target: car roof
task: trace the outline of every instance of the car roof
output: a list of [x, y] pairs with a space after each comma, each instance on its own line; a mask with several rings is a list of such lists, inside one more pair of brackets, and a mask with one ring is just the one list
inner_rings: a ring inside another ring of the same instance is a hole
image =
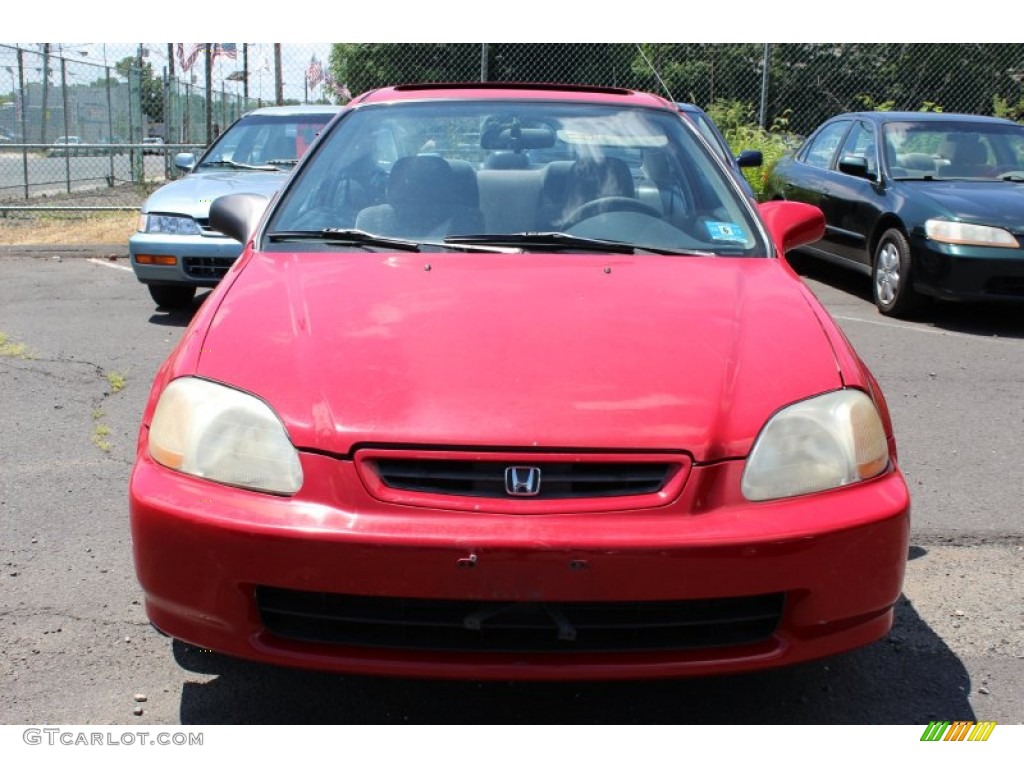
[[705, 111], [695, 104], [683, 102], [676, 102], [676, 106], [679, 110], [679, 111], [706, 115]]
[[901, 111], [864, 111], [844, 113], [835, 116], [829, 120], [844, 119], [863, 119], [879, 123], [896, 122], [944, 122], [955, 121], [983, 123], [1016, 124], [1011, 120], [991, 116], [956, 113]]
[[337, 105], [285, 105], [283, 106], [274, 106], [262, 107], [246, 112], [244, 116], [273, 116], [284, 117], [308, 115], [314, 114], [331, 115], [341, 111], [342, 107]]
[[651, 107], [676, 110], [673, 104], [655, 95], [629, 89], [612, 87], [539, 83], [476, 82], [460, 83], [425, 83], [398, 85], [378, 89], [362, 94], [351, 102], [349, 106], [404, 101], [443, 100], [543, 100], [576, 101]]

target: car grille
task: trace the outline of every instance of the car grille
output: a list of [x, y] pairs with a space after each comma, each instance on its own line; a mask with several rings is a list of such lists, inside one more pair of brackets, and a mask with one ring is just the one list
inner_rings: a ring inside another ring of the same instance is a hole
[[256, 588], [256, 601], [263, 625], [272, 634], [292, 640], [369, 647], [431, 651], [534, 652], [656, 651], [689, 650], [747, 645], [768, 640], [781, 620], [785, 596], [780, 593], [745, 597], [680, 601], [493, 603], [471, 601], [372, 597], [298, 591], [261, 586]]
[[191, 277], [199, 279], [222, 279], [234, 261], [236, 257], [207, 257], [185, 256], [183, 260], [183, 267], [186, 274]]
[[[677, 465], [661, 462], [654, 463], [636, 462], [630, 463], [523, 461], [518, 463], [540, 469], [540, 491], [523, 499], [535, 500], [597, 498], [658, 493], [664, 486]], [[491, 498], [507, 498], [506, 471], [512, 463], [508, 461], [479, 461], [416, 459], [375, 459], [373, 464], [380, 479], [389, 488], [424, 493]]]

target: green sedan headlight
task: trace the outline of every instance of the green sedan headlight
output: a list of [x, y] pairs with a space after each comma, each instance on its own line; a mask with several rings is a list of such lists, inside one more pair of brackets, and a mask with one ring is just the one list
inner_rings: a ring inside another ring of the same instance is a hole
[[938, 219], [931, 219], [925, 222], [925, 233], [930, 239], [940, 242], [953, 244], [1013, 248], [1019, 248], [1019, 243], [1016, 237], [1007, 230], [995, 227], [942, 220]]
[[746, 500], [759, 501], [789, 497], [831, 489], [871, 478], [884, 472], [889, 463], [888, 445], [880, 416], [872, 400], [863, 391], [850, 389], [828, 393], [788, 406], [771, 417], [756, 440], [745, 467], [741, 489]]
[[138, 231], [149, 234], [194, 235], [198, 235], [201, 231], [199, 226], [193, 218], [187, 216], [160, 214], [141, 214], [139, 220]]
[[224, 484], [284, 495], [294, 494], [301, 488], [303, 476], [298, 454], [279, 418], [265, 402], [252, 395], [199, 378], [183, 377], [170, 383], [160, 396], [149, 432], [149, 451], [155, 461], [171, 469]]

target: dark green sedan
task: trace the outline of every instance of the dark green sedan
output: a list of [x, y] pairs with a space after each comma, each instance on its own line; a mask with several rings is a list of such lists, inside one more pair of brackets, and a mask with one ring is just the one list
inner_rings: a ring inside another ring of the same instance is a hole
[[825, 214], [827, 224], [825, 237], [804, 251], [871, 276], [874, 300], [881, 313], [896, 317], [913, 316], [932, 300], [1024, 302], [1024, 126], [1000, 118], [953, 114], [910, 112], [865, 112], [840, 114], [821, 125], [795, 153], [780, 160], [768, 178], [767, 196], [816, 204]]

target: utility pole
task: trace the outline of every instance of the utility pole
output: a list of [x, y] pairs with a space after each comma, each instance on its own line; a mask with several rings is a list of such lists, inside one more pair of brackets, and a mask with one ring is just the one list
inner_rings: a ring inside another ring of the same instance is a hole
[[762, 78], [760, 100], [759, 125], [762, 130], [766, 128], [767, 105], [767, 99], [769, 83], [770, 51], [771, 45], [765, 42], [762, 69]]
[[42, 94], [42, 105], [40, 125], [41, 136], [40, 143], [47, 144], [47, 136], [46, 132], [47, 122], [47, 97], [49, 73], [49, 65], [50, 43], [43, 43], [43, 50]]
[[243, 78], [243, 94], [244, 102], [243, 109], [248, 111], [249, 89], [249, 76], [248, 53], [248, 44], [244, 42], [242, 50]]
[[213, 138], [212, 86], [212, 44], [206, 43], [204, 47], [205, 77], [206, 111], [206, 142], [207, 146], [211, 145]]
[[284, 104], [282, 73], [281, 43], [274, 43], [275, 89], [275, 101], [276, 105], [280, 106]]

